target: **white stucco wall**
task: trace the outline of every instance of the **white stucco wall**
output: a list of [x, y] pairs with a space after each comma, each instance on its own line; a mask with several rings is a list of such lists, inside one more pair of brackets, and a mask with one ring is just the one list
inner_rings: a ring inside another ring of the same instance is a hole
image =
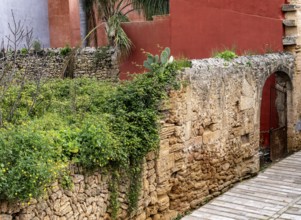
[[[25, 26], [32, 27], [34, 31], [33, 35], [34, 39], [39, 40], [42, 44], [43, 47], [49, 47], [50, 43], [49, 35], [48, 12], [48, 0], [0, 0], [0, 41], [10, 34], [8, 26], [8, 22], [12, 23], [12, 18], [11, 11], [13, 9], [16, 20], [20, 20], [25, 22]], [[23, 43], [18, 47], [20, 48], [24, 47]]]

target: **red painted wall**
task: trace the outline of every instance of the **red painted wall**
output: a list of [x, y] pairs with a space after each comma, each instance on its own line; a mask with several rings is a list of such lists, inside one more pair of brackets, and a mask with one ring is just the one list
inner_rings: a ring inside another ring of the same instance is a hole
[[[271, 88], [274, 88], [276, 83], [276, 78], [275, 74], [273, 74], [266, 80], [262, 93], [261, 109], [260, 120], [260, 126], [261, 138], [263, 141], [264, 146], [269, 146], [270, 141], [269, 139], [269, 135], [268, 131], [272, 128], [277, 128], [278, 126], [278, 118], [275, 114], [277, 111], [275, 103], [276, 97], [276, 95], [275, 90], [271, 90]], [[273, 117], [275, 118], [271, 118], [271, 114]], [[274, 114], [271, 113], [273, 112]]]
[[124, 29], [128, 35], [128, 36], [132, 41], [134, 45], [132, 52], [128, 58], [120, 65], [121, 74], [120, 78], [126, 80], [128, 73], [139, 73], [144, 71], [142, 67], [137, 67], [137, 64], [141, 66], [145, 59], [145, 55], [142, 50], [142, 49], [147, 52], [153, 53], [157, 53], [162, 50], [158, 47], [164, 48], [166, 47], [170, 47], [170, 16], [166, 16], [162, 17], [159, 17], [153, 21], [138, 22], [124, 23], [123, 26]]
[[[49, 25], [50, 35], [50, 43], [51, 47], [63, 47], [68, 44], [72, 46], [77, 46], [81, 42], [80, 25], [79, 4], [79, 0], [48, 0]], [[103, 46], [107, 45], [106, 34], [103, 25], [97, 29], [98, 46]], [[145, 21], [143, 15], [137, 12], [133, 11], [127, 14], [131, 21]], [[129, 6], [124, 8], [124, 12], [130, 11], [132, 8]]]
[[[141, 65], [146, 56], [141, 51], [141, 49], [153, 53], [158, 53], [157, 44], [163, 47], [170, 46], [173, 55], [178, 56], [184, 56], [190, 58], [201, 58], [210, 57], [216, 51], [221, 51], [227, 48], [231, 48], [235, 47], [238, 54], [251, 53], [260, 53], [283, 50], [282, 41], [283, 31], [281, 6], [285, 3], [285, 0], [254, 0], [250, 1], [232, 0], [170, 0], [170, 16], [165, 18], [152, 21], [141, 21], [142, 17], [134, 13], [131, 18], [139, 21], [123, 24], [124, 29], [134, 44], [133, 52], [127, 60], [121, 64], [121, 78], [126, 78], [126, 72], [140, 72], [143, 70], [132, 64], [134, 62]], [[65, 1], [61, 0], [49, 0], [49, 18], [51, 41], [51, 47], [61, 47], [68, 43], [73, 45], [77, 42], [80, 35], [79, 30], [78, 11], [74, 5], [70, 5], [74, 0]], [[98, 34], [98, 44], [101, 46], [107, 43], [104, 29], [99, 27]]]
[[[79, 1], [77, 0], [69, 0], [69, 14], [70, 18], [71, 31], [70, 35], [71, 41], [69, 44], [69, 45], [76, 46], [80, 44], [81, 43], [80, 24], [79, 4]], [[64, 44], [63, 46], [65, 46]]]
[[48, 3], [49, 23], [50, 39], [50, 43], [51, 47], [61, 47], [65, 45], [66, 44], [71, 42], [71, 34], [70, 36], [71, 30], [70, 18], [69, 5], [69, 1], [63, 0], [49, 0]]
[[270, 50], [279, 51], [283, 50], [282, 41], [283, 32], [281, 7], [285, 0], [254, 0], [250, 1], [232, 0], [173, 0], [170, 1], [171, 13], [171, 45], [173, 53], [185, 55], [190, 58], [199, 58], [210, 57], [215, 50], [223, 50], [227, 48], [237, 47], [239, 53], [243, 53], [243, 51], [255, 52], [263, 53]]

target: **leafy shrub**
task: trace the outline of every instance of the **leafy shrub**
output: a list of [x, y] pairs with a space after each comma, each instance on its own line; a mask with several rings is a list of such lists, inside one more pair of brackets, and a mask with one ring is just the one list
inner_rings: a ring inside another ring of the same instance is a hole
[[36, 52], [37, 53], [41, 51], [42, 49], [41, 42], [37, 40], [36, 39], [33, 43], [33, 47], [32, 45], [34, 52]]
[[[92, 167], [100, 167], [106, 165], [111, 160], [115, 158], [114, 144], [108, 142], [112, 140], [105, 137], [110, 137], [109, 131], [103, 129], [106, 125], [101, 118], [101, 109], [100, 107], [106, 98], [103, 96], [105, 92], [111, 84], [105, 84], [92, 79], [80, 79], [76, 80], [51, 80], [43, 83], [39, 93], [37, 95], [35, 89], [36, 85], [30, 82], [26, 84], [21, 92], [21, 98], [18, 102], [18, 106], [10, 119], [11, 108], [16, 102], [20, 88], [15, 85], [9, 88], [3, 101], [0, 105], [4, 122], [0, 134], [0, 157], [6, 159], [0, 160], [0, 198], [11, 200], [27, 200], [31, 198], [40, 196], [53, 180], [60, 177], [69, 161], [77, 162], [88, 168]], [[30, 114], [28, 114], [33, 102], [34, 98], [37, 104], [33, 108]], [[76, 90], [76, 95], [72, 92]], [[100, 149], [105, 150], [97, 152]]]
[[229, 50], [225, 50], [225, 51], [217, 53], [213, 56], [216, 58], [221, 58], [227, 61], [229, 61], [237, 57], [238, 57], [234, 51]]
[[20, 51], [22, 55], [24, 55], [28, 54], [28, 50], [26, 48], [22, 48]]
[[71, 51], [71, 49], [69, 45], [64, 46], [66, 47], [60, 49], [60, 54], [63, 56], [67, 56]]
[[[159, 127], [158, 120], [160, 115], [159, 111], [161, 103], [167, 96], [170, 89], [177, 89], [180, 85], [177, 79], [177, 71], [183, 67], [183, 63], [173, 62], [168, 55], [163, 57], [163, 61], [151, 63], [151, 72], [135, 76], [133, 80], [117, 84], [109, 82], [101, 82], [94, 79], [83, 78], [71, 79], [55, 79], [43, 81], [38, 85], [34, 82], [28, 82], [23, 86], [15, 85], [8, 88], [0, 105], [2, 125], [0, 133], [0, 157], [5, 159], [0, 161], [0, 199], [19, 200], [27, 200], [31, 198], [40, 196], [53, 180], [59, 178], [69, 186], [69, 181], [66, 175], [66, 168], [68, 163], [77, 163], [88, 169], [110, 167], [114, 172], [120, 169], [130, 169], [131, 183], [129, 196], [130, 210], [137, 204], [139, 184], [139, 179], [141, 171], [140, 166], [143, 157], [149, 152], [158, 148], [159, 144]], [[111, 203], [117, 205], [116, 201]]]
[[52, 143], [54, 137], [46, 133], [42, 130], [35, 130], [33, 124], [29, 124], [18, 127], [14, 127], [10, 129], [1, 129], [0, 136], [0, 155], [1, 159], [0, 166], [0, 198], [8, 200], [27, 200], [34, 197], [37, 197], [42, 194], [53, 181], [55, 179], [59, 177], [61, 170], [66, 166], [59, 158], [61, 157], [60, 152]]

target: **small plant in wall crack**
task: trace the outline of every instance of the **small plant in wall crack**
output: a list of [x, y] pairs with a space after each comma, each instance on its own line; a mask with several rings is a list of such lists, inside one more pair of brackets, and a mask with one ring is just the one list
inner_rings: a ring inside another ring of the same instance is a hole
[[221, 58], [227, 61], [229, 61], [237, 57], [238, 57], [236, 53], [234, 52], [236, 51], [228, 50], [224, 50], [226, 51], [219, 52], [214, 55], [214, 58]]
[[110, 192], [110, 201], [111, 215], [112, 219], [117, 219], [119, 209], [118, 192], [119, 178], [119, 174], [117, 170], [113, 170], [112, 174], [111, 175], [111, 181], [109, 185]]
[[67, 45], [63, 48], [61, 48], [60, 53], [62, 56], [67, 56], [71, 51], [72, 50], [69, 45]]

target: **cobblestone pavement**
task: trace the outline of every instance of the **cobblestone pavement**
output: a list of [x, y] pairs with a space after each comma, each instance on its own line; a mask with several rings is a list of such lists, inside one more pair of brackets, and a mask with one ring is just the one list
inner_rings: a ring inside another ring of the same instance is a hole
[[235, 219], [244, 220], [254, 220], [258, 219], [262, 220], [266, 219], [270, 220], [274, 219], [281, 220], [301, 220], [301, 151], [300, 151], [273, 165], [257, 176], [251, 179], [238, 184], [227, 192], [208, 203], [181, 220], [231, 220]]

